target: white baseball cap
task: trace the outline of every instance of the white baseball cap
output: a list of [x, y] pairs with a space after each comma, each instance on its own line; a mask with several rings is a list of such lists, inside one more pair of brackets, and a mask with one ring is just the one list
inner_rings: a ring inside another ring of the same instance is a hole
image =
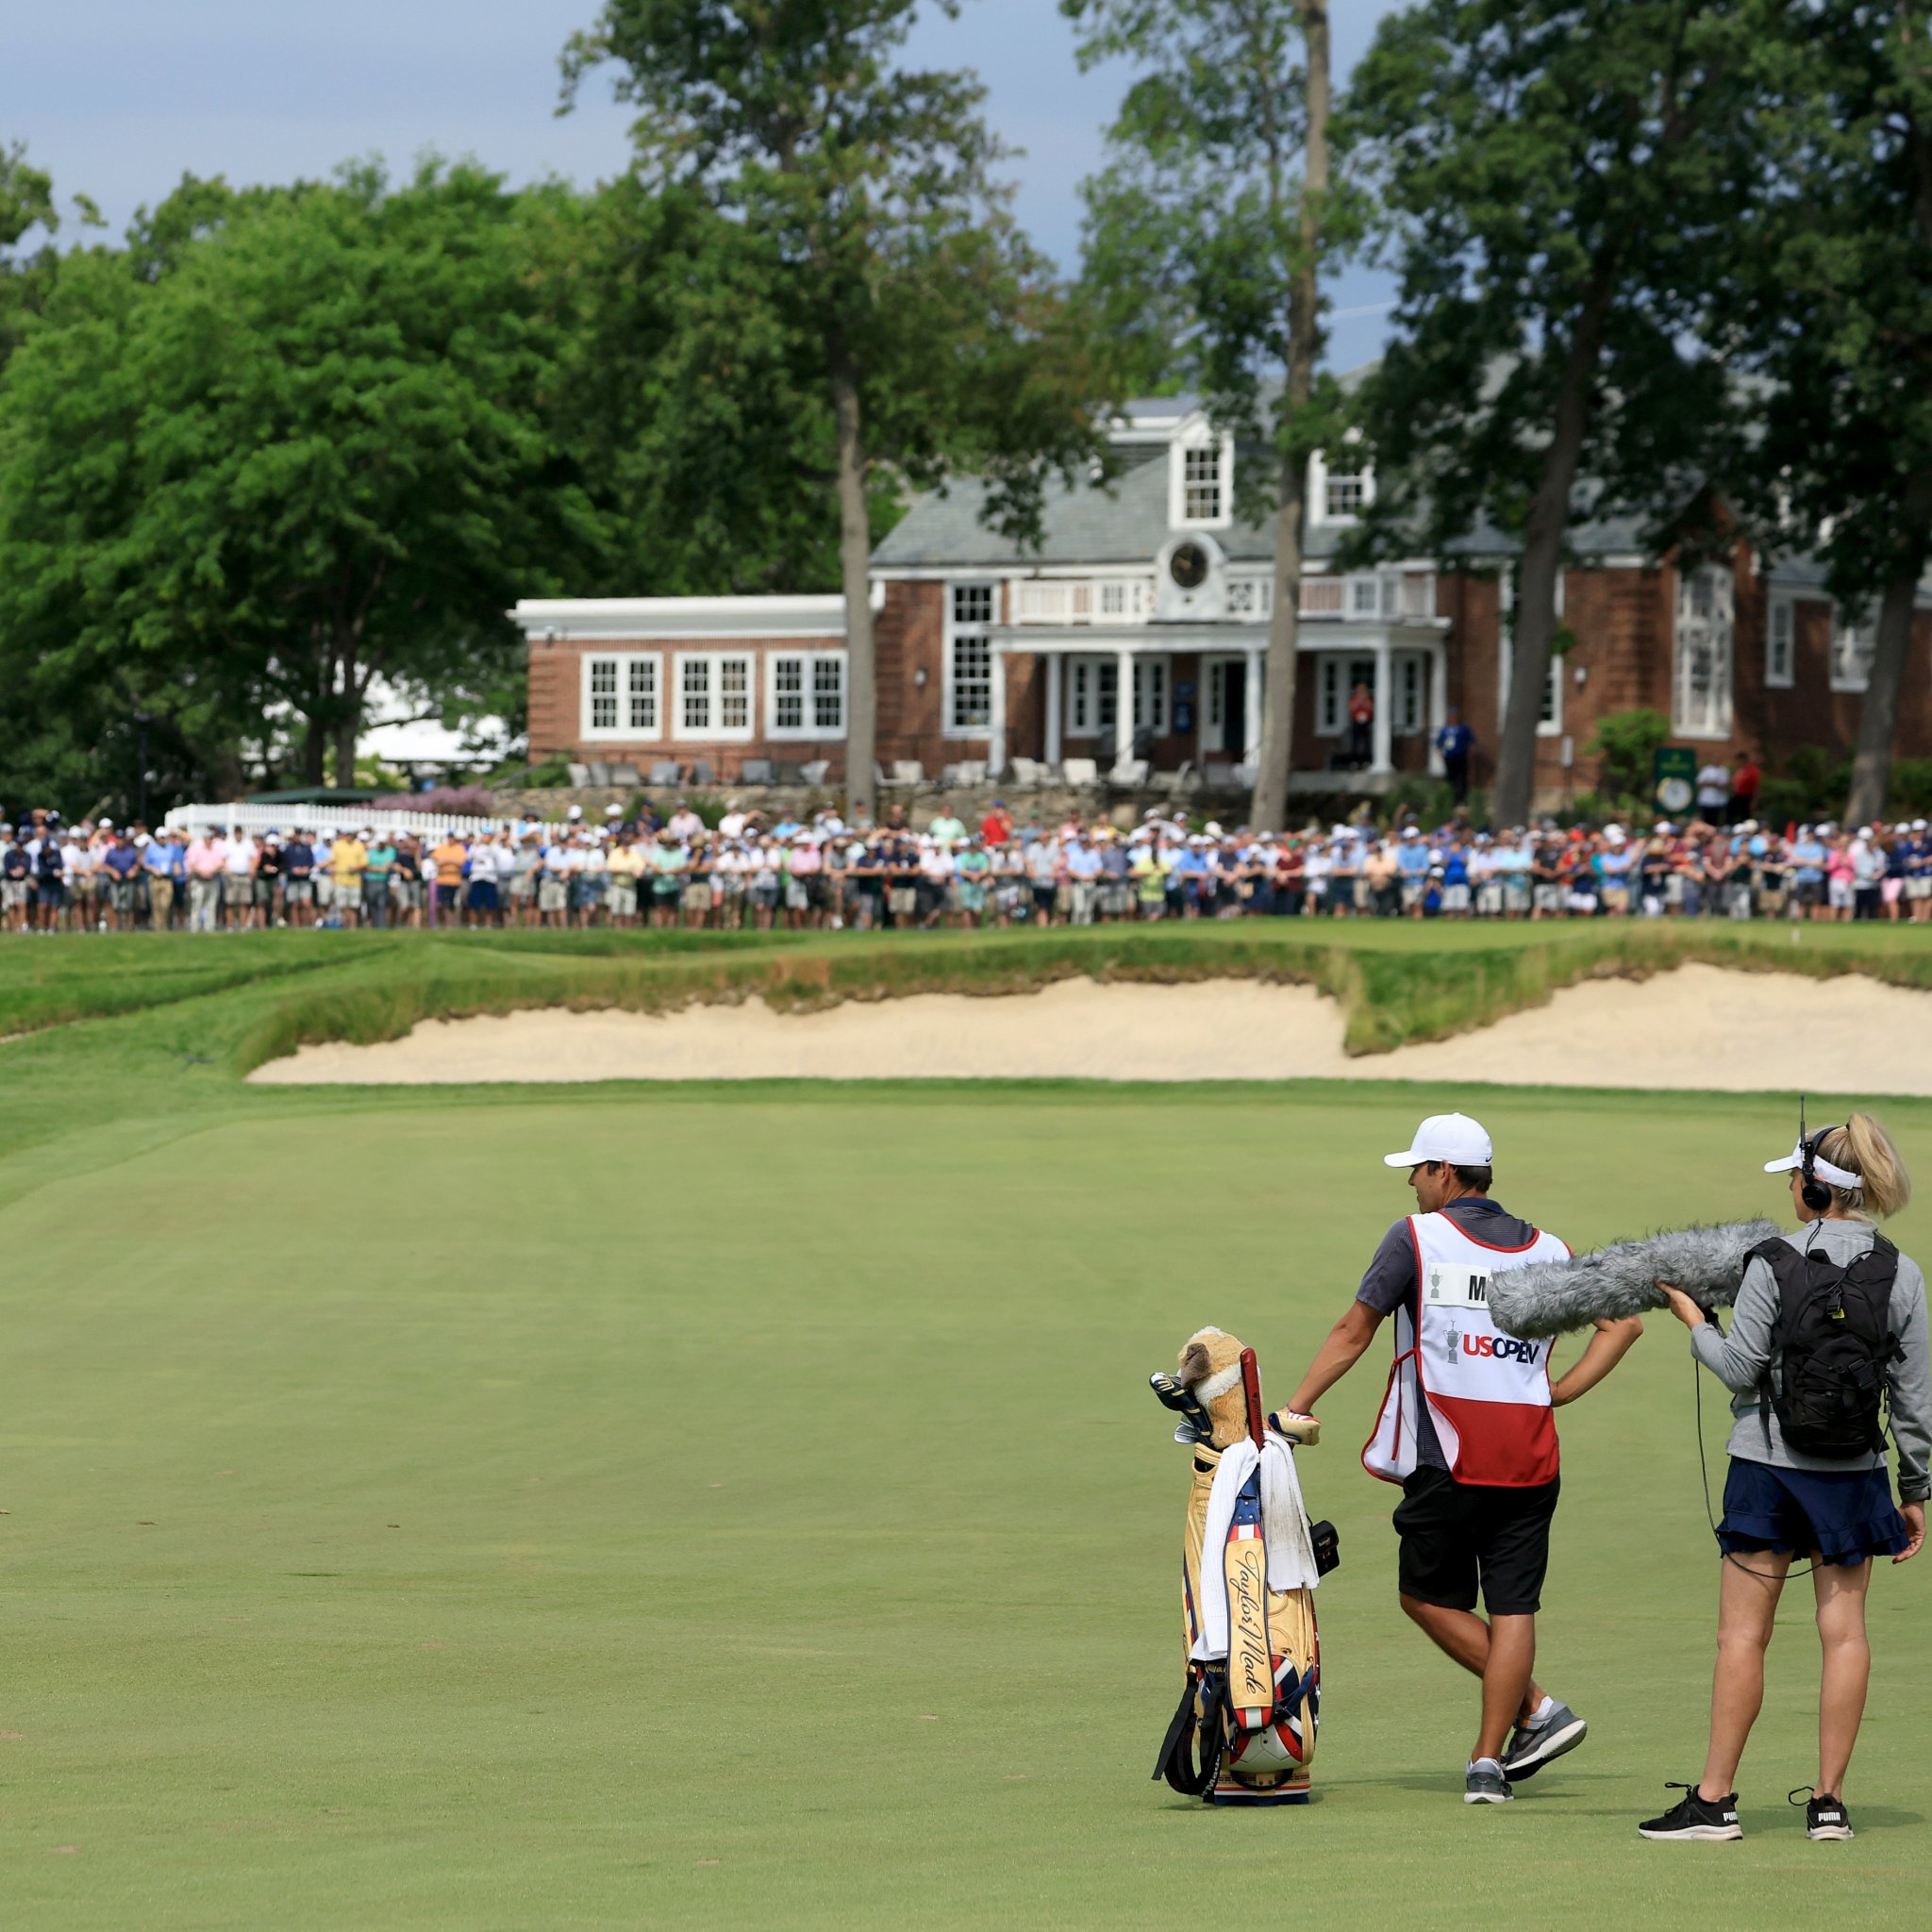
[[1487, 1131], [1474, 1120], [1459, 1112], [1427, 1117], [1419, 1125], [1409, 1150], [1383, 1157], [1390, 1168], [1410, 1168], [1424, 1163], [1441, 1161], [1457, 1166], [1486, 1167], [1492, 1164], [1492, 1145]]

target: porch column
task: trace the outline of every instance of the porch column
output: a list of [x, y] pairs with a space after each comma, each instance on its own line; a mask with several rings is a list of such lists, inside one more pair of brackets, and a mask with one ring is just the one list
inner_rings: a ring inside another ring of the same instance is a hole
[[1259, 647], [1251, 646], [1246, 649], [1244, 674], [1244, 742], [1242, 762], [1251, 765], [1258, 764], [1262, 734], [1262, 691], [1261, 688], [1263, 654]]
[[1048, 765], [1057, 768], [1062, 761], [1062, 713], [1063, 692], [1067, 658], [1063, 653], [1050, 652], [1044, 655], [1047, 667], [1044, 760]]
[[990, 651], [990, 690], [988, 774], [991, 779], [998, 779], [1005, 770], [1007, 743], [1007, 659], [1005, 650], [995, 643]]
[[1388, 774], [1392, 768], [1392, 686], [1391, 647], [1385, 635], [1374, 646], [1374, 697], [1371, 774]]
[[1115, 763], [1117, 767], [1132, 757], [1136, 727], [1135, 708], [1136, 699], [1133, 653], [1123, 649], [1117, 654], [1116, 734]]
[[1426, 730], [1427, 772], [1438, 778], [1445, 775], [1445, 769], [1436, 743], [1436, 735], [1446, 723], [1447, 698], [1447, 653], [1445, 644], [1439, 642], [1431, 647], [1430, 686]]

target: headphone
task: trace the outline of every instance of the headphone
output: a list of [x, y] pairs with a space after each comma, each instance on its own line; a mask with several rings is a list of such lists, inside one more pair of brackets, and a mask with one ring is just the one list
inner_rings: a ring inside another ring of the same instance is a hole
[[1803, 1203], [1816, 1213], [1824, 1214], [1831, 1206], [1833, 1197], [1831, 1189], [1816, 1177], [1814, 1164], [1817, 1158], [1818, 1143], [1831, 1128], [1821, 1129], [1817, 1137], [1807, 1136], [1804, 1100], [1801, 1095], [1800, 1148], [1803, 1156], [1801, 1170], [1802, 1178], [1801, 1196]]

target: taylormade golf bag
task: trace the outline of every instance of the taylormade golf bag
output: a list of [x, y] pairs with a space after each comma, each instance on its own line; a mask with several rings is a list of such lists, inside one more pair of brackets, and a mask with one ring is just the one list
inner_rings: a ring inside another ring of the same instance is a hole
[[[1335, 1566], [1332, 1525], [1309, 1525], [1302, 1504], [1291, 1444], [1264, 1426], [1253, 1353], [1217, 1331], [1202, 1331], [1182, 1358], [1183, 1378], [1152, 1377], [1158, 1395], [1183, 1417], [1174, 1436], [1192, 1451], [1192, 1471], [1183, 1545], [1183, 1613], [1187, 1677], [1153, 1774], [1181, 1792], [1218, 1805], [1306, 1804], [1319, 1722], [1320, 1655], [1313, 1592], [1318, 1574]], [[1189, 1376], [1204, 1341], [1234, 1358], [1203, 1376]]]

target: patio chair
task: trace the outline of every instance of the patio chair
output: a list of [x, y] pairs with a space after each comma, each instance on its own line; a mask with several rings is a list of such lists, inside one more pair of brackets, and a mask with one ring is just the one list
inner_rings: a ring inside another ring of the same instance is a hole
[[741, 765], [740, 779], [742, 784], [767, 786], [774, 782], [774, 762], [767, 758], [744, 758]]
[[1069, 788], [1085, 789], [1096, 786], [1099, 781], [1099, 769], [1097, 760], [1091, 758], [1066, 758], [1062, 768], [1064, 781]]
[[1236, 765], [1228, 759], [1208, 759], [1204, 767], [1204, 781], [1208, 788], [1219, 791], [1233, 789], [1236, 784]]
[[1109, 774], [1109, 782], [1118, 788], [1129, 790], [1141, 789], [1146, 785], [1150, 770], [1149, 760], [1143, 758], [1125, 758], [1117, 763]]
[[682, 783], [683, 770], [681, 763], [675, 760], [660, 760], [653, 761], [650, 769], [649, 781], [654, 787], [675, 787]]
[[571, 787], [574, 791], [587, 789], [591, 781], [590, 767], [586, 764], [569, 761], [567, 768]]
[[694, 788], [703, 789], [711, 787], [715, 782], [714, 767], [708, 760], [699, 759], [694, 761], [691, 770], [691, 783]]
[[923, 762], [916, 760], [894, 760], [892, 767], [892, 784], [917, 788], [926, 782]]
[[589, 776], [591, 785], [598, 789], [607, 789], [613, 783], [610, 766], [606, 762], [593, 759], [588, 762]]
[[785, 787], [796, 787], [804, 783], [802, 767], [797, 761], [778, 760], [774, 762], [774, 784]]
[[1258, 766], [1254, 763], [1241, 763], [1234, 766], [1232, 774], [1233, 782], [1238, 789], [1252, 790], [1258, 776]]
[[1012, 784], [1019, 789], [1037, 789], [1041, 783], [1043, 767], [1041, 762], [1028, 758], [1015, 756], [1008, 761]]
[[803, 784], [814, 790], [822, 789], [825, 784], [832, 765], [829, 759], [821, 758], [806, 762], [801, 768]]
[[1156, 773], [1151, 779], [1153, 789], [1172, 798], [1177, 799], [1189, 795], [1198, 787], [1199, 779], [1191, 761], [1185, 759], [1178, 769], [1170, 773]]
[[626, 762], [615, 762], [609, 766], [609, 782], [613, 787], [627, 788], [639, 788], [643, 782], [641, 772], [636, 765]]

